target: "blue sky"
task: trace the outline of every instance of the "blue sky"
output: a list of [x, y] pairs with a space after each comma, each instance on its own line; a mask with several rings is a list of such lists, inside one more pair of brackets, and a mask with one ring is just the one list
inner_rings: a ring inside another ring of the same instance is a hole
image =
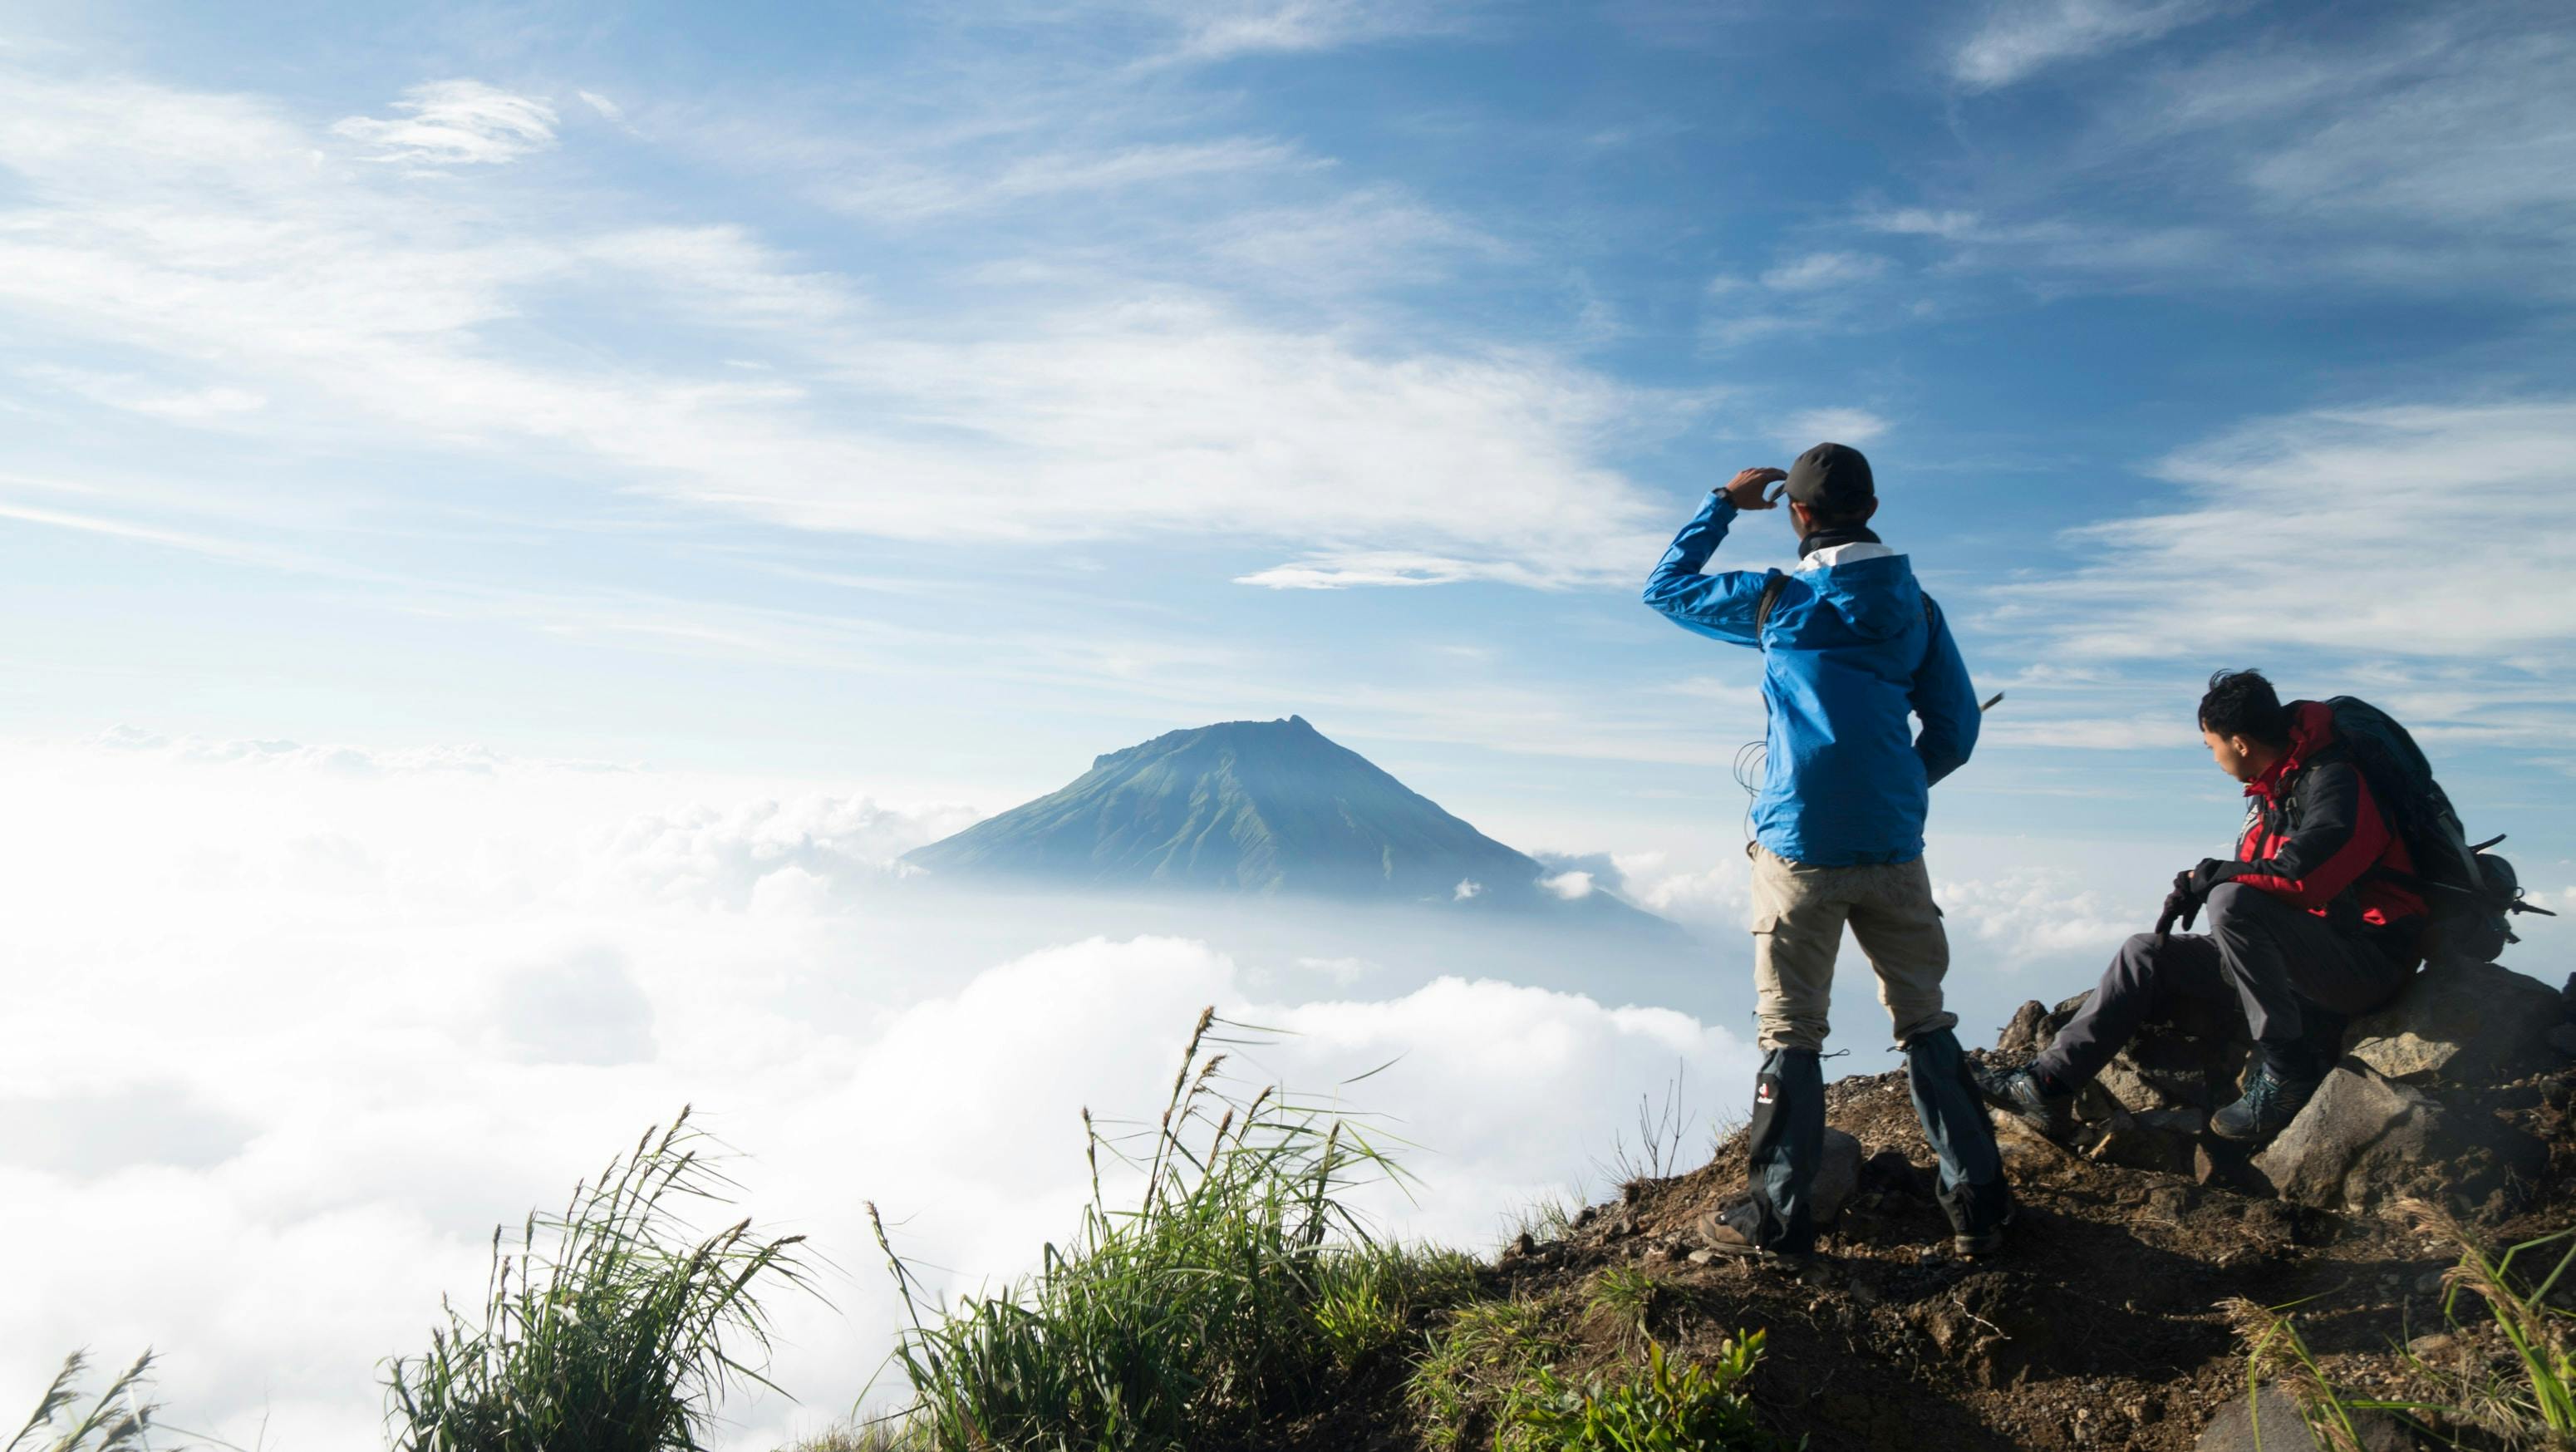
[[[1664, 831], [1731, 789], [1711, 770], [1752, 727], [1751, 666], [1653, 621], [1632, 596], [1662, 537], [1712, 481], [1830, 434], [1869, 448], [1886, 487], [1886, 524], [1962, 620], [1981, 683], [2013, 689], [1991, 753], [1945, 810], [2030, 830], [2171, 831], [2194, 680], [2217, 664], [2265, 664], [2295, 690], [2371, 690], [2450, 743], [2460, 772], [2564, 805], [2570, 532], [2565, 261], [2576, 223], [2569, 28], [2550, 5], [2300, 7], [2053, 0], [1938, 13], [1860, 6], [1040, 5], [903, 10], [482, 8], [403, 18], [318, 6], [217, 23], [191, 7], [95, 6], [16, 17], [0, 114], [0, 396], [15, 447], [0, 489], [11, 634], [0, 724], [56, 736], [125, 721], [158, 731], [401, 742], [465, 738], [526, 750], [905, 779], [998, 805], [1167, 725], [1299, 711], [1482, 821], [1565, 850]], [[2099, 814], [2025, 793], [2065, 782], [2113, 794]], [[1735, 546], [1750, 564], [1784, 557], [1768, 519]]]
[[[30, 1031], [0, 1066], [0, 1225], [29, 1242], [109, 1236], [120, 1255], [36, 1268], [38, 1317], [0, 1328], [0, 1381], [37, 1384], [66, 1346], [162, 1347], [171, 1402], [240, 1442], [341, 1447], [374, 1434], [376, 1362], [479, 1274], [488, 1231], [686, 1100], [758, 1154], [759, 1209], [872, 1266], [856, 1206], [875, 1197], [963, 1284], [1016, 1269], [1080, 1198], [1073, 1106], [1137, 1104], [1200, 1003], [1292, 1028], [1303, 1083], [1401, 1058], [1372, 1088], [1426, 1150], [1410, 1231], [1470, 1242], [1513, 1206], [1577, 1180], [1678, 1064], [1712, 1120], [1749, 1077], [1738, 743], [1761, 732], [1755, 659], [1671, 628], [1636, 601], [1645, 573], [1711, 484], [1835, 436], [1876, 461], [1885, 529], [1949, 609], [1981, 688], [2008, 691], [1976, 760], [1936, 795], [1932, 853], [1969, 1029], [2073, 991], [2240, 814], [2190, 722], [2210, 669], [2260, 664], [2296, 694], [2363, 693], [2415, 724], [2468, 817], [2554, 906], [2576, 909], [2576, 369], [2576, 29], [2562, 4], [2323, 5], [2037, 0], [1972, 5], [1061, 3], [904, 9], [21, 5], [0, 13], [0, 767], [13, 789], [0, 998]], [[1487, 945], [1300, 921], [1058, 904], [943, 918], [888, 887], [886, 860], [1168, 728], [1299, 713], [1483, 828], [1700, 929], [1707, 958], [1636, 974], [1577, 955], [1502, 983]], [[860, 1279], [781, 1351], [807, 1411], [746, 1411], [746, 1448], [857, 1397], [899, 1309]], [[1876, 1015], [1847, 976], [1840, 1068], [1881, 1067]], [[1786, 563], [1778, 516], [1749, 520], [1720, 563]], [[2556, 981], [2566, 928], [2543, 923], [2510, 961]], [[258, 1268], [340, 1266], [327, 1300]], [[911, 1095], [944, 1074], [962, 1097], [926, 1125]]]
[[[2570, 610], [2566, 256], [2576, 223], [2568, 28], [2549, 5], [2283, 7], [2055, 0], [1935, 14], [1860, 6], [1040, 5], [868, 11], [470, 8], [404, 18], [319, 6], [218, 23], [188, 6], [20, 11], [0, 52], [0, 288], [9, 730], [493, 743], [511, 749], [903, 780], [996, 807], [1165, 726], [1299, 711], [1495, 829], [1568, 851], [1672, 834], [1731, 789], [1712, 769], [1752, 727], [1751, 666], [1655, 622], [1632, 599], [1662, 537], [1712, 481], [1830, 434], [1869, 448], [1886, 487], [1886, 524], [1962, 620], [1980, 682], [2013, 690], [1990, 754], [1944, 809], [2018, 830], [2177, 831], [2193, 681], [2216, 664], [2265, 664], [2296, 690], [2377, 692], [2449, 743], [2459, 772], [2562, 806]], [[1752, 564], [1785, 554], [1768, 519], [1734, 547]], [[2069, 783], [2100, 811], [2026, 794]]]

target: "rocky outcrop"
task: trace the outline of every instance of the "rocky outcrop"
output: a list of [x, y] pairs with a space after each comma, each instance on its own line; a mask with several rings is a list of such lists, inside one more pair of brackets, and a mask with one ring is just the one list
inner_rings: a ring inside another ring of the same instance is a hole
[[2372, 1210], [2404, 1194], [2449, 1203], [2476, 1204], [2512, 1182], [2534, 1180], [2548, 1161], [2545, 1145], [2472, 1109], [2447, 1107], [2425, 1090], [2391, 1080], [2350, 1059], [2328, 1076], [2303, 1111], [2253, 1162], [2282, 1198], [2324, 1209]]
[[2508, 1082], [2555, 1069], [2565, 1060], [2551, 1045], [2549, 1035], [2563, 1024], [2565, 999], [2541, 982], [2496, 964], [2465, 966], [2447, 965], [2423, 969], [2393, 1003], [2350, 1024], [2345, 1037], [2345, 1052], [2388, 1079], [2415, 1085], [2486, 1084]]
[[[2321, 1209], [2370, 1209], [2411, 1193], [2469, 1209], [2532, 1180], [2547, 1163], [2547, 1146], [2499, 1122], [2479, 1095], [2565, 1065], [2560, 1041], [2576, 1039], [2566, 994], [2499, 965], [2428, 968], [2390, 1005], [2347, 1026], [2343, 1057], [2292, 1125], [2256, 1154], [2206, 1137], [2207, 1114], [2235, 1097], [2247, 1058], [2241, 1025], [2204, 1005], [2142, 1033], [2113, 1060], [2077, 1104], [2087, 1130], [2073, 1149], [2096, 1162], [2223, 1183]], [[2083, 994], [2050, 1008], [2028, 1002], [2017, 1012], [1997, 1046], [2004, 1052], [2031, 1052], [2046, 1046], [2086, 1000]]]

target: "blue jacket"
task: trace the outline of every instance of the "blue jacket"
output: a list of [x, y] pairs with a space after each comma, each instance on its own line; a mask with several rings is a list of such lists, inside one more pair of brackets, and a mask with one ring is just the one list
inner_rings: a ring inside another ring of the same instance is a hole
[[[1645, 586], [1644, 602], [1686, 628], [1718, 640], [1764, 650], [1767, 764], [1764, 786], [1753, 807], [1757, 842], [1784, 859], [1821, 866], [1908, 862], [1922, 855], [1929, 786], [1966, 762], [1978, 737], [1980, 712], [1966, 667], [1938, 607], [1922, 593], [1905, 556], [1866, 542], [1817, 551], [1788, 576], [1758, 639], [1754, 620], [1765, 584], [1778, 571], [1700, 573], [1739, 510], [1715, 494], [1676, 537]], [[1908, 711], [1922, 720], [1919, 736], [1909, 728]]]

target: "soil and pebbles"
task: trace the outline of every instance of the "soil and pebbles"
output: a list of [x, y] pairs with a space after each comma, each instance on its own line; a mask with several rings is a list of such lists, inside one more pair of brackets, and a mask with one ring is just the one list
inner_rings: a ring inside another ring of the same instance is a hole
[[[2067, 1151], [2003, 1122], [2001, 1138], [2019, 1204], [2008, 1251], [1992, 1258], [1959, 1259], [1933, 1194], [1933, 1170], [1900, 1071], [1830, 1085], [1828, 1123], [1859, 1141], [1857, 1189], [1806, 1269], [1796, 1272], [1696, 1253], [1692, 1223], [1743, 1191], [1741, 1133], [1703, 1168], [1673, 1178], [1632, 1181], [1618, 1200], [1582, 1210], [1560, 1239], [1515, 1243], [1488, 1270], [1487, 1295], [1531, 1298], [1558, 1309], [1582, 1346], [1575, 1372], [1636, 1356], [1635, 1331], [1587, 1312], [1598, 1275], [1611, 1267], [1638, 1267], [1653, 1279], [1647, 1330], [1671, 1350], [1705, 1357], [1740, 1327], [1769, 1333], [1754, 1393], [1768, 1423], [1815, 1449], [2184, 1449], [2238, 1445], [2215, 1421], [2244, 1415], [2246, 1349], [2221, 1303], [2298, 1304], [2298, 1324], [2332, 1383], [2355, 1395], [2418, 1395], [2405, 1348], [2438, 1365], [2463, 1366], [2506, 1354], [2473, 1299], [2447, 1324], [2441, 1282], [2458, 1249], [2411, 1227], [2390, 1203], [2324, 1209], [2276, 1199], [2238, 1158], [2202, 1151], [2168, 1169], [2127, 1167]], [[2449, 1111], [2530, 1136], [2547, 1149], [2530, 1174], [2451, 1204], [2492, 1247], [2576, 1225], [2576, 1068], [2561, 1060], [2547, 1071], [2448, 1095]], [[1271, 1445], [1315, 1449], [1412, 1448], [1421, 1445], [1403, 1405], [1402, 1367], [1364, 1369], [1337, 1407]], [[2265, 1423], [2264, 1446], [2304, 1446], [2296, 1428]], [[2394, 1427], [2381, 1426], [2374, 1446], [2419, 1445]]]

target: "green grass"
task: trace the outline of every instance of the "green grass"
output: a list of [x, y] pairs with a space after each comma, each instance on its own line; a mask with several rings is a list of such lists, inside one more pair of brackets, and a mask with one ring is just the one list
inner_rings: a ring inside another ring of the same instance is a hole
[[[2534, 1440], [2557, 1446], [2576, 1446], [2576, 1316], [2549, 1300], [2576, 1261], [2576, 1227], [2527, 1241], [2492, 1256], [2450, 1215], [2423, 1201], [2407, 1200], [2399, 1207], [2418, 1228], [2449, 1239], [2461, 1249], [2458, 1261], [2445, 1275], [2444, 1316], [2457, 1327], [2465, 1299], [2481, 1304], [2516, 1358], [2517, 1374], [2513, 1379], [2434, 1375], [2448, 1384], [2457, 1403], [2448, 1409], [2457, 1419], [2511, 1441]], [[2535, 1280], [2515, 1263], [2566, 1242], [2555, 1263]]]
[[[1464, 1259], [1376, 1241], [1345, 1202], [1356, 1185], [1402, 1172], [1352, 1121], [1290, 1103], [1271, 1088], [1239, 1099], [1218, 1075], [1226, 1055], [1200, 1056], [1222, 1024], [1208, 1011], [1193, 1029], [1167, 1103], [1131, 1158], [1083, 1113], [1094, 1192], [1072, 1237], [1044, 1247], [1038, 1271], [1000, 1294], [965, 1296], [944, 1310], [868, 1209], [911, 1321], [894, 1355], [914, 1394], [908, 1426], [935, 1452], [1040, 1449], [1158, 1452], [1222, 1439], [1276, 1415], [1312, 1410], [1341, 1377], [1396, 1348], [1422, 1314], [1466, 1295], [1474, 1271]], [[1144, 1172], [1134, 1203], [1112, 1206], [1101, 1189], [1100, 1156], [1105, 1150]]]
[[792, 1250], [802, 1237], [767, 1238], [754, 1233], [747, 1218], [707, 1236], [688, 1231], [686, 1214], [726, 1205], [731, 1183], [712, 1167], [684, 1110], [667, 1130], [652, 1130], [576, 1193], [562, 1215], [529, 1215], [515, 1252], [494, 1232], [492, 1275], [472, 1318], [448, 1305], [426, 1353], [388, 1362], [389, 1415], [395, 1452], [695, 1452], [704, 1445], [722, 1395], [737, 1381], [769, 1386], [748, 1356], [768, 1348], [761, 1295], [776, 1288], [805, 1288], [804, 1272]]
[[1589, 1312], [1615, 1326], [1623, 1337], [1650, 1340], [1649, 1321], [1657, 1299], [1656, 1281], [1639, 1266], [1625, 1265], [1603, 1268], [1592, 1277], [1588, 1287]]
[[1760, 1427], [1745, 1386], [1763, 1353], [1763, 1332], [1727, 1339], [1714, 1362], [1675, 1364], [1661, 1344], [1650, 1340], [1645, 1364], [1625, 1367], [1622, 1373], [1573, 1385], [1549, 1368], [1539, 1368], [1534, 1385], [1512, 1391], [1503, 1410], [1504, 1442], [1532, 1452], [1766, 1452], [1779, 1443]]
[[1433, 1448], [1460, 1448], [1480, 1424], [1497, 1420], [1513, 1397], [1534, 1386], [1548, 1364], [1571, 1357], [1576, 1348], [1561, 1314], [1536, 1300], [1516, 1298], [1498, 1301], [1479, 1301], [1459, 1306], [1446, 1317], [1410, 1376], [1407, 1401], [1421, 1425], [1423, 1438]]
[[[2239, 1299], [2225, 1305], [2246, 1340], [2249, 1390], [2268, 1374], [2292, 1392], [2308, 1424], [2333, 1452], [2362, 1452], [2356, 1413], [2392, 1412], [2437, 1438], [2442, 1427], [2483, 1434], [2501, 1446], [2576, 1447], [2576, 1317], [2549, 1299], [2576, 1260], [2576, 1227], [2527, 1241], [2492, 1257], [2457, 1219], [2425, 1201], [2403, 1200], [2398, 1207], [2417, 1229], [2452, 1242], [2460, 1258], [2444, 1275], [2443, 1317], [2455, 1332], [2463, 1330], [2464, 1302], [2482, 1306], [2515, 1359], [2512, 1376], [2435, 1366], [2409, 1351], [2405, 1358], [2420, 1380], [2436, 1389], [2427, 1398], [2399, 1400], [2350, 1396], [2335, 1387], [2308, 1348], [2288, 1307], [2264, 1307]], [[2536, 1281], [2516, 1269], [2516, 1261], [2564, 1242], [2569, 1245]]]
[[85, 1412], [78, 1410], [82, 1395], [77, 1385], [86, 1367], [86, 1355], [76, 1352], [68, 1356], [26, 1423], [1, 1452], [142, 1452], [147, 1446], [154, 1408], [139, 1399], [152, 1357], [148, 1351], [111, 1380]]

